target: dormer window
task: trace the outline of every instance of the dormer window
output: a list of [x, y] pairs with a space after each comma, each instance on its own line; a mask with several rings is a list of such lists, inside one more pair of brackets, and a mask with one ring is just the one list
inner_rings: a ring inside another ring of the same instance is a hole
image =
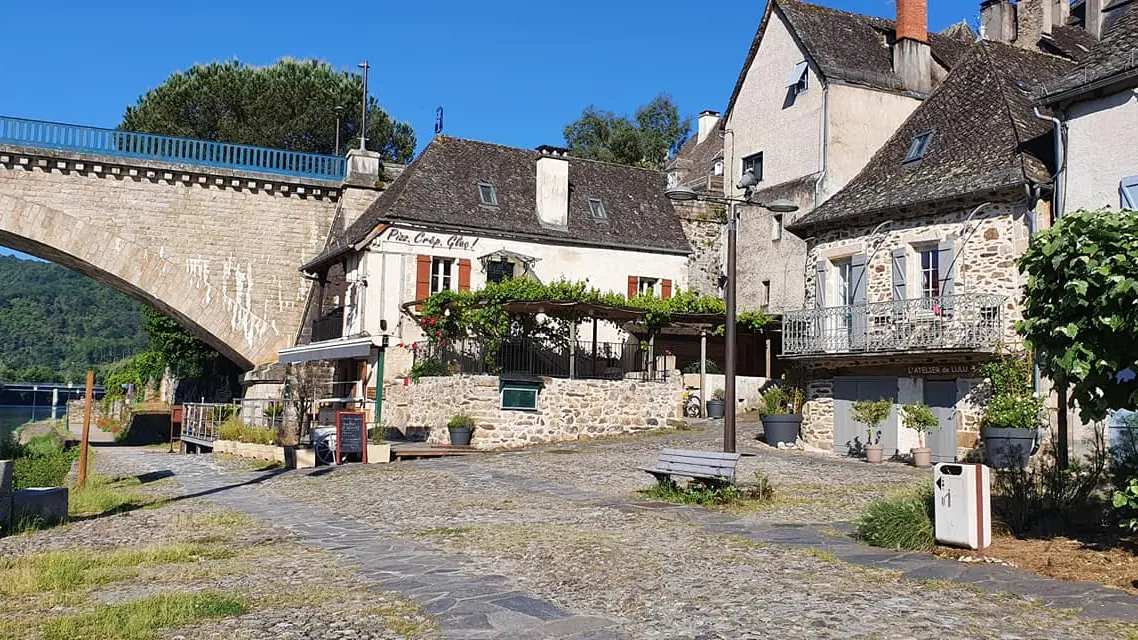
[[494, 206], [498, 205], [496, 194], [496, 190], [493, 184], [485, 183], [479, 183], [478, 188], [481, 203], [485, 205]]
[[712, 170], [713, 175], [718, 176], [723, 175], [724, 164], [722, 159], [720, 159], [715, 161]]
[[808, 87], [808, 63], [805, 61], [801, 61], [796, 64], [787, 80], [787, 86], [791, 93], [796, 95], [806, 91]]
[[588, 198], [590, 212], [595, 220], [605, 220], [607, 217], [602, 201], [597, 198]]
[[903, 163], [913, 162], [921, 159], [925, 156], [933, 134], [932, 130], [916, 135], [912, 141]]

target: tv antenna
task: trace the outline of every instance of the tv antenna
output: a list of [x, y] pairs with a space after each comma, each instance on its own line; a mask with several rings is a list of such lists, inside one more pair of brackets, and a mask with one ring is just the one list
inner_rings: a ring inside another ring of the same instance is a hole
[[436, 111], [436, 121], [434, 129], [435, 136], [441, 134], [443, 130], [444, 116], [444, 111], [442, 106], [439, 106]]

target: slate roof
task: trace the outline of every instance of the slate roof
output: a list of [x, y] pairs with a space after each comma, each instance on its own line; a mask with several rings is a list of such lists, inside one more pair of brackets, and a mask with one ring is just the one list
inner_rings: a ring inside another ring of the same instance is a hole
[[1054, 25], [1050, 35], [1043, 36], [1037, 44], [1040, 50], [1064, 56], [1076, 61], [1080, 61], [1087, 57], [1091, 50], [1099, 43], [1095, 37], [1080, 26], [1060, 25]]
[[696, 136], [692, 136], [668, 162], [665, 167], [665, 171], [676, 170], [681, 179], [679, 184], [690, 187], [697, 191], [708, 191], [713, 182], [722, 187], [722, 176], [712, 176], [714, 161], [724, 157], [723, 149], [724, 141], [722, 132], [717, 126], [701, 143]]
[[[974, 44], [963, 61], [903, 124], [855, 178], [829, 200], [787, 227], [799, 231], [837, 223], [856, 224], [857, 219], [884, 212], [991, 191], [1032, 180], [1049, 183], [1051, 159], [1051, 123], [1034, 117], [1031, 96], [1032, 88], [1047, 80], [1065, 74], [1074, 64], [1066, 59], [989, 41]], [[925, 156], [919, 161], [903, 163], [914, 137], [930, 130], [933, 134]]]
[[1138, 77], [1138, 2], [1124, 3], [1115, 1], [1107, 10], [1116, 7], [1115, 11], [1122, 12], [1115, 22], [1106, 29], [1101, 39], [1073, 71], [1060, 78], [1045, 84], [1040, 93], [1044, 102], [1055, 102], [1080, 95], [1098, 86], [1129, 77]]
[[[773, 11], [780, 11], [824, 78], [885, 90], [903, 92], [905, 88], [901, 80], [893, 71], [892, 51], [886, 44], [894, 39], [894, 21], [886, 19], [847, 12], [794, 0], [771, 0], [756, 33], [723, 118], [731, 112], [742, 86], [746, 73], [753, 61]], [[970, 29], [962, 29], [960, 25], [954, 25], [942, 33], [929, 33], [929, 42], [933, 59], [948, 70], [955, 66], [976, 36]]]
[[[664, 175], [657, 171], [569, 157], [569, 217], [566, 231], [542, 227], [536, 213], [536, 162], [540, 154], [536, 151], [439, 135], [428, 146], [352, 225], [331, 240], [322, 254], [301, 268], [307, 272], [357, 247], [385, 223], [407, 222], [435, 229], [522, 238], [537, 241], [682, 254], [692, 252], [671, 202], [665, 196]], [[492, 207], [480, 203], [478, 183], [494, 184], [498, 206]], [[601, 198], [607, 219], [603, 221], [594, 220], [589, 208], [588, 198]]]

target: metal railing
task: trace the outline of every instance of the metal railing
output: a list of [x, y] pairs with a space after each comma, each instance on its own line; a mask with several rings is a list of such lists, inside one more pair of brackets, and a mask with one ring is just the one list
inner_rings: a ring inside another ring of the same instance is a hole
[[643, 379], [667, 376], [665, 371], [656, 372], [650, 367], [649, 352], [636, 344], [600, 342], [577, 342], [571, 350], [569, 343], [529, 339], [511, 339], [499, 343], [476, 339], [468, 339], [437, 346], [424, 342], [414, 344], [415, 364], [433, 363], [447, 373], [498, 374], [519, 373], [550, 377], [600, 379], [621, 379], [636, 373]]
[[342, 337], [343, 333], [344, 314], [341, 308], [324, 318], [313, 321], [312, 326], [311, 342], [317, 342], [335, 339]]
[[235, 414], [239, 407], [233, 404], [201, 403], [183, 403], [182, 436], [211, 441], [219, 438], [220, 425]]
[[219, 168], [244, 170], [336, 181], [342, 180], [346, 171], [346, 158], [328, 155], [176, 137], [47, 122], [0, 116], [0, 142], [27, 147], [92, 153], [127, 158], [136, 158]]
[[212, 441], [220, 438], [221, 426], [232, 418], [239, 418], [244, 424], [255, 427], [273, 429], [280, 434], [292, 427], [296, 427], [297, 419], [287, 400], [268, 398], [243, 398], [231, 403], [183, 403], [182, 435], [196, 439]]
[[961, 350], [992, 350], [1003, 338], [1002, 309], [1005, 297], [992, 294], [963, 294], [951, 296], [905, 299], [856, 305], [799, 310], [786, 313], [783, 319], [783, 356], [795, 356], [850, 353], [889, 353], [914, 351]]

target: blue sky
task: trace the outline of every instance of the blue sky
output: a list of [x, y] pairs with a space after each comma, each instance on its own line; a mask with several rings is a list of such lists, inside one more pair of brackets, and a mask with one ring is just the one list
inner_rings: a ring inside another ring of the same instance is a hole
[[[662, 91], [670, 93], [686, 115], [708, 108], [723, 110], [764, 9], [764, 3], [702, 3], [673, 0], [581, 0], [559, 3], [526, 1], [458, 2], [450, 0], [348, 4], [288, 1], [202, 0], [186, 5], [156, 5], [151, 2], [100, 3], [58, 0], [5, 3], [0, 32], [5, 51], [0, 70], [0, 115], [108, 127], [118, 123], [126, 107], [173, 72], [201, 63], [234, 58], [255, 65], [269, 64], [284, 56], [325, 59], [338, 68], [353, 69], [366, 57], [373, 65], [369, 87], [389, 113], [415, 127], [421, 149], [432, 136], [436, 107], [444, 106], [446, 134], [523, 147], [562, 143], [562, 129], [590, 103], [615, 112], [630, 112]], [[978, 13], [977, 2], [933, 2], [929, 27], [937, 30]], [[888, 0], [822, 0], [831, 7], [889, 17], [895, 12]]]

